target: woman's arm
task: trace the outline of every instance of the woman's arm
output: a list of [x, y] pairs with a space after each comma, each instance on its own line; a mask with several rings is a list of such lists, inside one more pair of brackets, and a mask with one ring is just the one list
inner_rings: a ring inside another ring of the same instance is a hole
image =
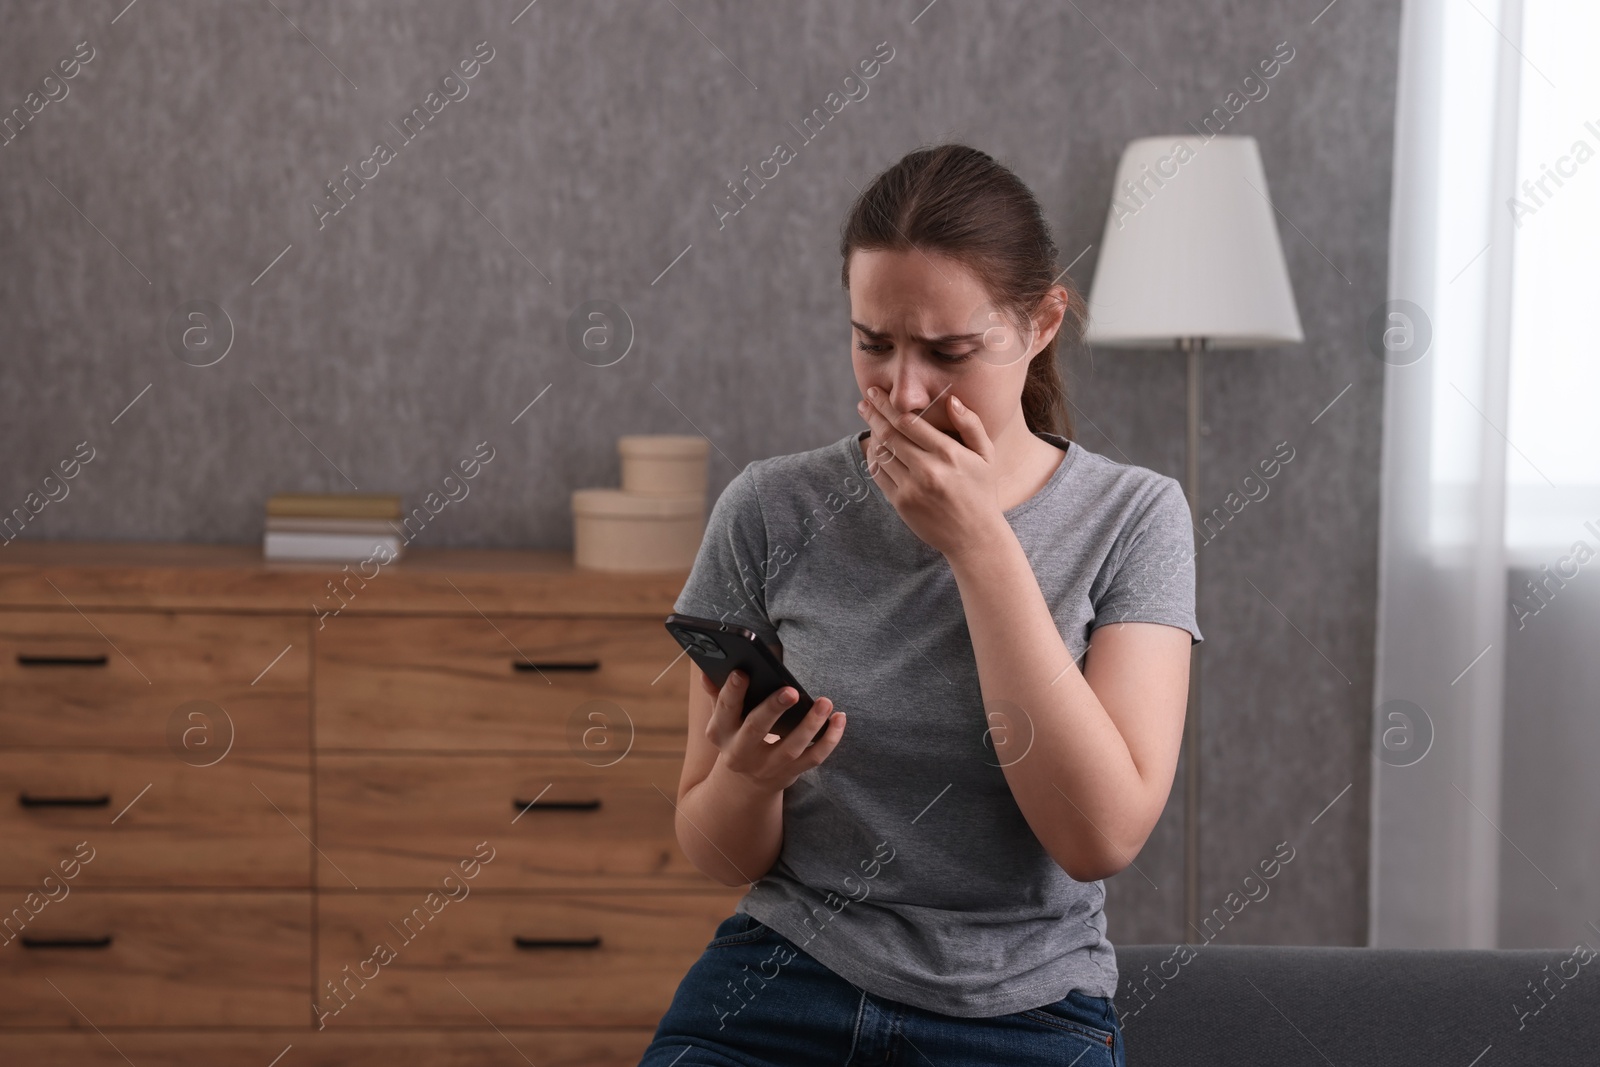
[[[778, 719], [799, 696], [794, 687], [788, 685], [768, 695], [746, 715], [741, 713], [749, 679], [743, 670], [735, 670], [723, 686], [717, 687], [691, 662], [687, 748], [676, 807], [675, 832], [681, 847], [699, 870], [725, 885], [751, 884], [771, 868], [781, 851], [784, 790], [806, 771], [819, 765], [834, 750], [845, 728], [845, 717], [827, 697], [816, 697], [810, 710], [785, 737], [771, 732]], [[782, 647], [773, 647], [781, 662]]]
[[1132, 863], [1160, 816], [1173, 783], [1186, 709], [1191, 641], [1187, 629], [1155, 623], [1112, 623], [1094, 629], [1083, 672], [1071, 659], [1014, 530], [1002, 519], [981, 549], [947, 555], [960, 591], [974, 650], [991, 739], [1017, 804], [1046, 850], [1074, 880], [1091, 881], [1113, 875]]
[[706, 733], [715, 705], [699, 667], [690, 661], [688, 740], [675, 815], [676, 839], [696, 868], [722, 885], [751, 884], [770, 869], [780, 852], [782, 840], [782, 790], [771, 792], [758, 789], [746, 779], [732, 773]]
[[989, 732], [1015, 800], [1042, 845], [1067, 873], [1079, 881], [1098, 880], [1128, 867], [1154, 827], [1171, 789], [1185, 716], [1191, 641], [1187, 630], [1162, 624], [1116, 622], [1093, 630], [1085, 675], [1070, 658], [1025, 553], [999, 505], [997, 454], [982, 420], [952, 393], [945, 407], [962, 440], [958, 445], [916, 414], [898, 411], [879, 390], [872, 386], [859, 409], [874, 433], [867, 454], [875, 480], [914, 534], [944, 554], [957, 582], [975, 655]]

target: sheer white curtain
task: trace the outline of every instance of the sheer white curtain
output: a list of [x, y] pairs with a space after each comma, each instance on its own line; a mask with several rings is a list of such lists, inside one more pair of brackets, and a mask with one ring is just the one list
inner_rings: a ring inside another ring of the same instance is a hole
[[[1584, 573], [1577, 541], [1600, 550], [1600, 430], [1592, 413], [1600, 388], [1593, 325], [1600, 209], [1600, 82], [1583, 52], [1599, 39], [1600, 19], [1591, 0], [1406, 0], [1402, 21], [1390, 254], [1390, 304], [1369, 320], [1368, 347], [1386, 363], [1374, 752], [1370, 943], [1379, 946], [1489, 947], [1508, 942], [1570, 945], [1585, 931], [1579, 917], [1600, 903], [1600, 794], [1580, 781], [1541, 782], [1555, 766], [1600, 760], [1592, 667], [1570, 652], [1574, 627], [1600, 637], [1600, 598], [1573, 586], [1600, 586], [1600, 560]], [[1557, 916], [1543, 926], [1522, 920], [1534, 913]]]

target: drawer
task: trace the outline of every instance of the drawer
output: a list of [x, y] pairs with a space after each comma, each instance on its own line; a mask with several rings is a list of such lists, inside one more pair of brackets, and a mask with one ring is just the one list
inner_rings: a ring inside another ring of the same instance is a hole
[[197, 886], [310, 888], [311, 846], [301, 832], [311, 832], [309, 753], [233, 751], [212, 766], [192, 767], [167, 752], [82, 750], [73, 751], [0, 752], [0, 886], [36, 886], [84, 841], [94, 850], [94, 859], [80, 866], [69, 888]]
[[488, 838], [497, 852], [481, 880], [492, 888], [711, 889], [718, 885], [698, 871], [678, 847], [674, 830], [675, 802], [682, 758], [636, 753], [606, 768], [593, 768], [572, 756], [384, 755], [320, 755], [317, 768], [318, 843], [323, 852], [317, 884], [335, 888], [347, 885], [333, 863], [362, 888], [428, 887], [456, 863], [463, 847]]
[[0, 617], [0, 747], [90, 746], [159, 748], [186, 744], [186, 755], [195, 765], [231, 744], [233, 748], [303, 748], [309, 745], [308, 685], [310, 624], [309, 618], [158, 612], [93, 612], [88, 616], [70, 611], [2, 611]]
[[[24, 891], [3, 888], [0, 902], [6, 964], [0, 971], [0, 1027], [235, 1026], [306, 1026], [309, 1021], [312, 894], [269, 891], [203, 892], [76, 889], [30, 914]], [[27, 922], [18, 929], [18, 908]]]
[[345, 1030], [332, 1023], [322, 1030], [101, 1031], [0, 1033], [0, 1064], [34, 1067], [127, 1067], [128, 1063], [166, 1067], [333, 1067], [529, 1067], [636, 1067], [653, 1036], [653, 1028], [591, 1030], [491, 1028], [480, 1021], [480, 1029], [380, 1031]]
[[503, 752], [512, 749], [574, 754], [597, 767], [639, 750], [684, 754], [690, 662], [660, 621], [592, 618], [376, 617], [351, 616], [316, 633], [316, 708], [318, 748]]
[[499, 1026], [655, 1027], [680, 982], [744, 892], [742, 888], [711, 893], [512, 893], [473, 890], [453, 901], [420, 893], [325, 892], [318, 895], [317, 1006], [325, 1026], [480, 1026], [485, 1016]]

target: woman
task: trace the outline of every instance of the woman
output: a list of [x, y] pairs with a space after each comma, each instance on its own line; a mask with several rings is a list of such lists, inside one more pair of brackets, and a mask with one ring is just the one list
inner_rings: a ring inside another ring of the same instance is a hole
[[807, 718], [782, 740], [767, 731], [797, 694], [785, 688], [740, 719], [744, 679], [737, 671], [720, 690], [691, 665], [688, 744], [677, 805], [676, 836], [696, 867], [723, 884], [751, 886], [682, 982], [640, 1065], [985, 1064], [1123, 1065], [1114, 951], [1105, 934], [1103, 879], [1131, 865], [1162, 811], [1173, 781], [1185, 711], [1190, 645], [1202, 639], [1193, 615], [1193, 543], [1188, 504], [1174, 479], [1089, 452], [1073, 441], [1055, 354], [1059, 338], [1081, 339], [1084, 301], [1060, 279], [1056, 248], [1035, 198], [1013, 173], [979, 150], [948, 144], [914, 151], [873, 180], [844, 222], [841, 245], [864, 429], [821, 449], [751, 462], [719, 497], [677, 611], [753, 629], [817, 699]]

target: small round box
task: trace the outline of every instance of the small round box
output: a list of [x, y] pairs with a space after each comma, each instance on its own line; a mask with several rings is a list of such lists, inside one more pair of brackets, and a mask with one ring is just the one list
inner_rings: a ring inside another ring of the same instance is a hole
[[577, 567], [613, 571], [650, 571], [687, 570], [692, 566], [704, 532], [706, 498], [704, 492], [672, 495], [639, 494], [611, 488], [585, 488], [572, 492], [574, 524], [574, 562]]
[[700, 435], [626, 435], [618, 438], [618, 450], [621, 457], [621, 490], [632, 494], [669, 496], [706, 493], [709, 441]]

